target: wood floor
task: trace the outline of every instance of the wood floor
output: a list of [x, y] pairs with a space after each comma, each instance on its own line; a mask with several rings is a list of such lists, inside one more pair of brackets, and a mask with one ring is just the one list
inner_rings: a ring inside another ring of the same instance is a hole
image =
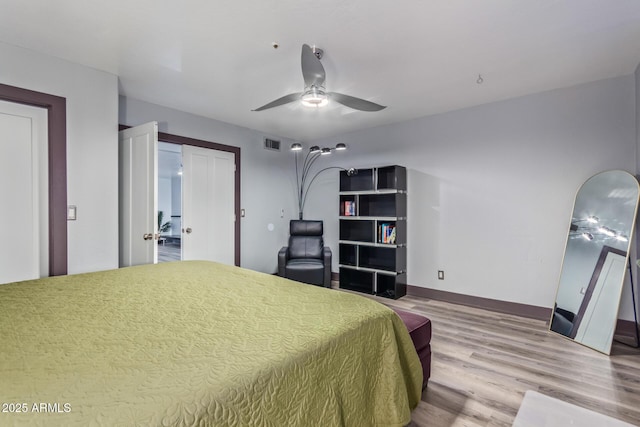
[[177, 261], [181, 259], [181, 249], [179, 245], [175, 245], [170, 243], [158, 244], [158, 262], [162, 262]]
[[607, 356], [548, 332], [546, 322], [436, 301], [407, 296], [396, 301], [372, 297], [385, 304], [427, 316], [432, 322], [432, 365], [431, 378], [419, 405], [413, 412], [411, 427], [482, 426], [511, 426], [526, 391], [533, 390], [640, 426], [640, 350], [615, 342], [611, 356]]

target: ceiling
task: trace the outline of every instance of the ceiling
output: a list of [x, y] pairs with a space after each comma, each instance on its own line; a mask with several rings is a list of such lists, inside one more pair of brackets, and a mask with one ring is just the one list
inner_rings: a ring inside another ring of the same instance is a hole
[[[120, 94], [275, 135], [306, 141], [552, 89], [633, 73], [640, 60], [640, 0], [546, 0], [526, 1], [498, 0], [401, 0], [394, 2], [375, 0], [262, 0], [258, 1], [208, 0], [112, 0], [108, 1], [46, 0], [3, 0], [0, 21], [0, 41], [64, 59], [118, 75]], [[357, 96], [389, 107], [379, 112], [359, 112], [334, 103], [318, 110], [295, 103], [260, 112], [250, 111], [283, 95], [304, 90], [299, 56], [303, 42], [324, 49], [323, 63], [327, 75], [326, 90]], [[480, 73], [484, 83], [476, 84]]]

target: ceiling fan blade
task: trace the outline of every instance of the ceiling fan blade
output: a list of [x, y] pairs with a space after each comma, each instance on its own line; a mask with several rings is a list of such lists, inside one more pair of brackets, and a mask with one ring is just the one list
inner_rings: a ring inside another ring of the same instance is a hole
[[318, 59], [309, 45], [303, 43], [301, 58], [301, 65], [304, 81], [307, 88], [313, 86], [323, 86], [326, 78], [325, 71], [319, 59]]
[[373, 112], [382, 110], [386, 107], [363, 99], [342, 94], [333, 92], [327, 94], [329, 98], [337, 102], [350, 108], [362, 111], [366, 111]]
[[260, 111], [272, 108], [279, 106], [299, 100], [302, 94], [303, 93], [291, 93], [293, 94], [286, 95], [273, 101], [258, 108], [251, 111]]

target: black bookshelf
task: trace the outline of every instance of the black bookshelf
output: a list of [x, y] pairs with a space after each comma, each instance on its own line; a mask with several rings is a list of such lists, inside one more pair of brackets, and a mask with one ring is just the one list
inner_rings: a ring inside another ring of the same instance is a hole
[[406, 294], [406, 285], [407, 191], [406, 168], [395, 165], [390, 166], [359, 169], [357, 175], [349, 175], [344, 171], [340, 173], [339, 240], [340, 288], [397, 299]]

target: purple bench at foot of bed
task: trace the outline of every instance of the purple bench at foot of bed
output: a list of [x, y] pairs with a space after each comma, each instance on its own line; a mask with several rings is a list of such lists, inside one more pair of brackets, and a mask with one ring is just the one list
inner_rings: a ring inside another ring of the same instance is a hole
[[430, 375], [431, 355], [430, 342], [432, 334], [431, 323], [429, 319], [423, 316], [391, 307], [398, 315], [406, 325], [417, 352], [423, 368], [423, 389], [426, 388]]

